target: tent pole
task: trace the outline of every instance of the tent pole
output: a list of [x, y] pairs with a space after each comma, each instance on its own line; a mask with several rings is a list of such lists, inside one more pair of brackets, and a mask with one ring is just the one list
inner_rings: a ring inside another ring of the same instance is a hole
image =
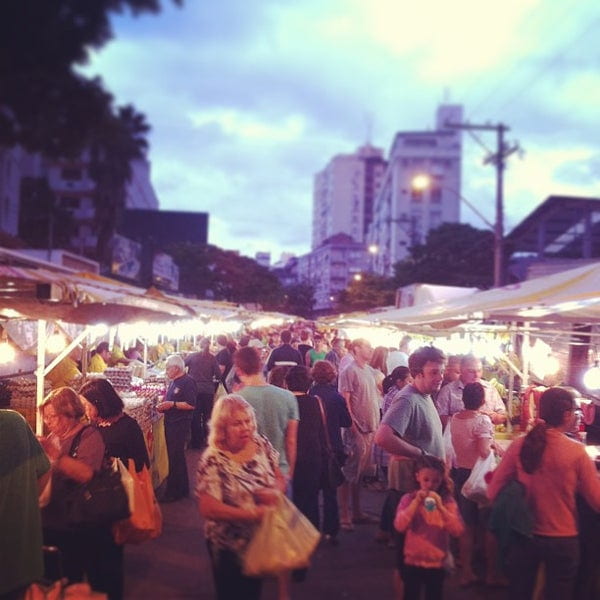
[[39, 318], [38, 323], [37, 350], [36, 389], [36, 435], [42, 435], [43, 431], [43, 421], [41, 413], [38, 408], [43, 404], [44, 394], [44, 376], [45, 356], [46, 334], [46, 321]]
[[530, 322], [523, 323], [523, 343], [521, 353], [522, 351], [523, 377], [523, 386], [526, 387], [529, 385], [529, 376], [530, 364], [529, 360], [530, 342]]
[[144, 381], [147, 377], [147, 373], [148, 353], [148, 345], [147, 338], [144, 338], [143, 341], [144, 346], [143, 353], [143, 370], [142, 372]]

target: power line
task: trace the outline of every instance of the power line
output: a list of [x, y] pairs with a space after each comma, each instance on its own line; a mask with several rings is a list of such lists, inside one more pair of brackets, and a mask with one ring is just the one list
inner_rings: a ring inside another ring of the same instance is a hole
[[[574, 37], [566, 46], [562, 45], [554, 55], [550, 63], [546, 64], [519, 86], [519, 90], [517, 94], [513, 94], [501, 105], [500, 109], [494, 110], [497, 112], [513, 101], [515, 97], [519, 96], [527, 89], [531, 87], [531, 83], [545, 74], [557, 61], [565, 52], [569, 48], [582, 39], [597, 24], [598, 18], [596, 18]], [[481, 107], [493, 98], [497, 98], [500, 92], [506, 90], [510, 90], [510, 79], [507, 84], [507, 78], [502, 76], [498, 84], [481, 100], [475, 104], [475, 108], [469, 111], [469, 119], [476, 113], [480, 111]], [[556, 36], [557, 27], [554, 26], [555, 23], [568, 23], [564, 16], [573, 14], [573, 5], [567, 1], [564, 10], [547, 20], [545, 26], [543, 23], [538, 25], [541, 28], [552, 33], [555, 38]], [[531, 12], [521, 28], [524, 29], [528, 21], [530, 21], [537, 11]], [[505, 69], [509, 73], [514, 72], [514, 62]], [[582, 17], [585, 9], [580, 13], [578, 18]], [[542, 3], [537, 8], [542, 9]]]
[[[534, 82], [536, 82], [560, 61], [565, 53], [565, 49], [561, 48], [551, 59], [549, 63], [544, 68], [540, 70], [528, 81], [510, 98], [502, 104], [500, 106], [495, 112], [500, 112], [507, 106], [522, 96], [525, 91], [530, 90], [533, 86]], [[572, 40], [566, 48], [568, 49], [576, 44], [594, 29], [596, 29], [600, 21], [600, 17], [597, 17]]]

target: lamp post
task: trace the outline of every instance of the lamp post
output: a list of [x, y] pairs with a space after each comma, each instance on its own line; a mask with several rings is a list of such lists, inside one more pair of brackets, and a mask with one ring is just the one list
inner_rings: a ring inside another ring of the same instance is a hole
[[371, 272], [375, 273], [375, 258], [379, 251], [379, 247], [375, 244], [370, 244], [368, 247], [368, 251], [370, 255], [370, 268]]

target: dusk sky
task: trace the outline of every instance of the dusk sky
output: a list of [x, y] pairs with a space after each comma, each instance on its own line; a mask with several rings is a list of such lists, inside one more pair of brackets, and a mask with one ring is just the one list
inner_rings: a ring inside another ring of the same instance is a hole
[[[465, 119], [475, 123], [502, 122], [511, 128], [506, 141], [519, 141], [525, 154], [511, 156], [505, 180], [506, 228], [507, 232], [550, 194], [600, 195], [600, 45], [596, 39], [600, 24], [600, 3], [596, 0], [454, 0], [300, 0], [294, 3], [283, 0], [223, 0], [217, 3], [188, 0], [179, 9], [166, 1], [162, 14], [114, 17], [115, 38], [101, 50], [83, 72], [101, 76], [119, 104], [132, 103], [150, 120], [152, 179], [162, 209], [209, 212], [209, 242], [251, 256], [257, 251], [270, 251], [276, 261], [282, 251], [302, 254], [310, 250], [313, 176], [336, 154], [350, 153], [368, 140], [388, 153], [396, 131], [433, 128], [436, 106], [445, 99], [464, 105]], [[463, 195], [494, 222], [495, 178], [493, 167], [481, 164], [486, 152], [471, 135], [463, 134]], [[463, 203], [461, 219], [483, 229], [484, 225]], [[491, 151], [496, 146], [494, 133], [477, 134]]]

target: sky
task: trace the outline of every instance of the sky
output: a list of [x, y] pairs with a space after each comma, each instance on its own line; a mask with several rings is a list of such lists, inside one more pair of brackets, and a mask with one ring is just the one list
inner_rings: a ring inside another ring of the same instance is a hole
[[[101, 77], [119, 105], [132, 103], [145, 114], [153, 130], [149, 134], [152, 181], [162, 209], [209, 212], [209, 243], [250, 256], [259, 251], [270, 251], [275, 262], [283, 251], [302, 255], [310, 250], [313, 178], [335, 154], [351, 153], [367, 141], [383, 149], [387, 158], [396, 131], [433, 128], [436, 106], [445, 101], [464, 105], [465, 121], [508, 125], [507, 142], [519, 144], [523, 151], [510, 156], [505, 176], [505, 232], [509, 231], [552, 193], [599, 197], [600, 171], [600, 46], [596, 36], [600, 23], [600, 4], [595, 0], [418, 0], [221, 0], [217, 2], [186, 0], [180, 8], [164, 0], [161, 14], [134, 17], [127, 13], [112, 18], [115, 38], [93, 56], [84, 73]], [[495, 170], [482, 162], [496, 142], [493, 132], [463, 136], [462, 195], [492, 223], [495, 218]], [[485, 229], [484, 223], [463, 203], [460, 220]]]

